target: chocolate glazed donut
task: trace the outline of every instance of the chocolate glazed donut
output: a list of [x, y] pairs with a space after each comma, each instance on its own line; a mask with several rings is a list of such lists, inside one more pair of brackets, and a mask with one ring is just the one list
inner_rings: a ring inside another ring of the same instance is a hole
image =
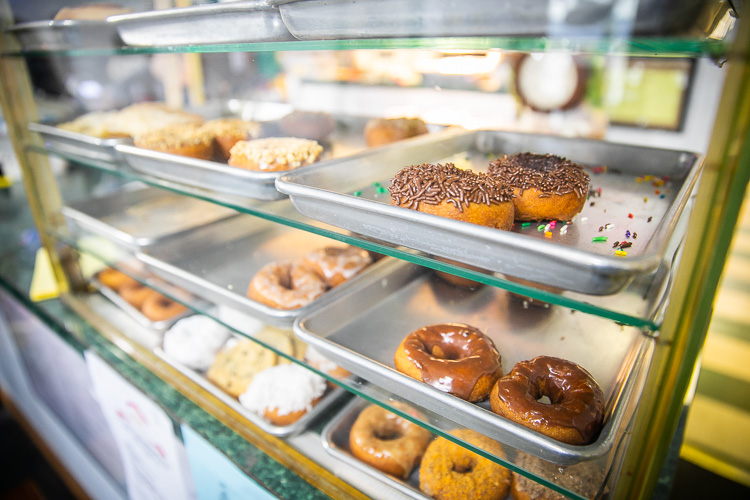
[[449, 323], [423, 327], [409, 334], [401, 343], [394, 356], [394, 363], [397, 370], [411, 377], [465, 400], [474, 401], [485, 399], [496, 380], [502, 375], [500, 356], [491, 339], [475, 328], [464, 324]]
[[[587, 371], [573, 362], [548, 356], [540, 356], [528, 361], [522, 361], [516, 364], [510, 373], [498, 380], [491, 392], [490, 399], [492, 411], [526, 427], [565, 443], [577, 445], [589, 444], [595, 439], [601, 429], [604, 413], [604, 396], [597, 383]], [[544, 395], [550, 399], [550, 405], [539, 401]]]

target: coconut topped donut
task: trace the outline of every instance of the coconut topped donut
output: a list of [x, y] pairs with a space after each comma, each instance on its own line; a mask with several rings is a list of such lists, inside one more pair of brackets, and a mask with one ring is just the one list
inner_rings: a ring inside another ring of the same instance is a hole
[[515, 220], [549, 220], [556, 219], [563, 220], [570, 219], [581, 211], [587, 196], [590, 179], [581, 166], [565, 158], [549, 154], [545, 155], [526, 152], [507, 155], [490, 163], [489, 170], [490, 175], [512, 187], [514, 192], [513, 199], [516, 209]]
[[399, 171], [391, 181], [389, 189], [392, 205], [472, 223], [502, 229], [511, 229], [513, 218], [512, 191], [500, 180], [485, 174], [457, 168], [452, 162], [444, 164], [425, 164], [408, 166]]

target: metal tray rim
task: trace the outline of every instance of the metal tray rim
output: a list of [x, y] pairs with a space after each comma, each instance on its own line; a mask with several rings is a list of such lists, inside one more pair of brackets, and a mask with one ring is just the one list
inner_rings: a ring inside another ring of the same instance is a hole
[[105, 22], [116, 24], [124, 24], [136, 22], [169, 19], [189, 18], [200, 15], [210, 15], [236, 12], [259, 11], [273, 11], [278, 12], [278, 9], [267, 0], [245, 0], [239, 1], [213, 4], [195, 5], [186, 7], [155, 10], [137, 13], [120, 14], [108, 17]]
[[102, 138], [62, 129], [56, 126], [33, 122], [28, 124], [28, 129], [46, 136], [54, 138], [60, 138], [72, 140], [87, 145], [105, 148], [114, 148], [119, 145], [123, 145], [132, 140], [129, 138]]

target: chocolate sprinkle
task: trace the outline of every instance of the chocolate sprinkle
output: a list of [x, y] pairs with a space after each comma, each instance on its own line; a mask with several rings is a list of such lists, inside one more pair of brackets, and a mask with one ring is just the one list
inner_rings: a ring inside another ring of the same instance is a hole
[[394, 204], [416, 210], [421, 202], [430, 205], [437, 205], [444, 201], [452, 204], [461, 212], [472, 203], [488, 205], [497, 205], [511, 200], [512, 190], [506, 186], [499, 180], [485, 174], [457, 168], [452, 162], [444, 164], [427, 164], [407, 166], [402, 169], [394, 176], [388, 189]]
[[589, 175], [584, 172], [581, 166], [567, 159], [557, 156], [536, 154], [527, 152], [507, 155], [490, 163], [489, 174], [520, 190], [519, 195], [522, 195], [524, 190], [534, 188], [541, 192], [540, 197], [548, 197], [552, 195], [563, 195], [574, 192], [578, 198], [583, 198], [589, 193], [588, 189], [590, 180]]

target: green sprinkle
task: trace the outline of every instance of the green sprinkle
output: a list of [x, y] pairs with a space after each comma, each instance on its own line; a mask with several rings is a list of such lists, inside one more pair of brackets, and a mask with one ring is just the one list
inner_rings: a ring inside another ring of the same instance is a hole
[[381, 183], [377, 182], [373, 183], [373, 186], [376, 187], [380, 187], [381, 185]]
[[592, 238], [592, 242], [605, 242], [607, 241], [607, 237], [605, 236], [598, 236], [600, 237], [596, 237]]
[[544, 224], [540, 224], [539, 226], [538, 224], [537, 230], [541, 232], [542, 231], [545, 229], [545, 225]]
[[530, 226], [531, 223], [529, 222], [524, 222], [523, 224], [522, 222], [522, 227], [526, 227]]
[[360, 196], [362, 195], [362, 191], [360, 190], [356, 191], [354, 191], [353, 194], [355, 196]]
[[379, 193], [386, 193], [387, 191], [387, 189], [382, 187], [377, 187], [376, 192]]

